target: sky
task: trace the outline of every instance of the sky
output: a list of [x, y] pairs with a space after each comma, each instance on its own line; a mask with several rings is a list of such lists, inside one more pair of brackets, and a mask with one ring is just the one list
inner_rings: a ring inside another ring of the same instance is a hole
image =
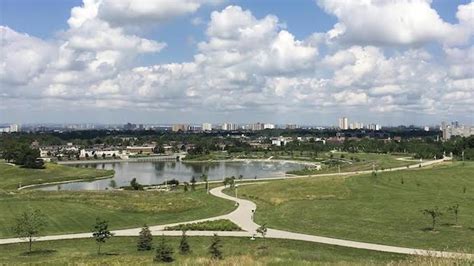
[[348, 117], [350, 122], [377, 123], [384, 125], [432, 125], [454, 120], [474, 125], [474, 3], [470, 1], [436, 0], [188, 0], [0, 0], [0, 123], [215, 123], [229, 122], [244, 123], [262, 122], [283, 124], [288, 123], [311, 125], [336, 125], [339, 117]]

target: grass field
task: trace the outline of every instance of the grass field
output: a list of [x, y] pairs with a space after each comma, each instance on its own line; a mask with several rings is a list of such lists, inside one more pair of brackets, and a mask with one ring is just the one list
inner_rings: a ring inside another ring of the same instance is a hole
[[225, 214], [233, 210], [234, 206], [232, 202], [206, 194], [201, 185], [196, 191], [184, 193], [182, 190], [170, 192], [136, 191], [107, 191], [103, 192], [87, 191], [61, 191], [57, 192], [37, 191], [27, 191], [15, 194], [5, 193], [0, 193], [0, 237], [4, 238], [13, 236], [10, 229], [14, 222], [14, 218], [23, 211], [29, 209], [39, 209], [46, 215], [48, 224], [42, 235], [53, 234], [83, 232], [89, 232], [96, 218], [100, 217], [109, 221], [112, 229], [139, 227], [145, 223], [151, 225], [182, 222]]
[[[369, 170], [375, 169], [376, 170], [382, 170], [416, 164], [418, 161], [409, 159], [401, 160], [399, 159], [405, 157], [411, 158], [408, 156], [398, 156], [387, 154], [362, 153], [333, 152], [335, 153], [324, 153], [320, 155], [320, 161], [324, 163], [322, 166], [322, 170], [308, 169], [304, 169], [290, 172], [291, 174], [306, 175], [328, 173], [336, 173], [340, 170], [342, 172], [347, 172]], [[327, 163], [330, 160], [338, 160], [340, 169], [335, 164], [331, 165]]]
[[[410, 258], [406, 256], [346, 248], [299, 241], [268, 239], [267, 244], [268, 248], [265, 252], [258, 248], [262, 245], [262, 240], [252, 241], [248, 238], [242, 238], [222, 237], [223, 253], [224, 259], [219, 263], [214, 262], [209, 259], [208, 248], [210, 244], [211, 238], [199, 237], [188, 237], [192, 253], [188, 255], [180, 255], [177, 250], [180, 237], [166, 237], [167, 241], [175, 250], [175, 265], [305, 265], [337, 264], [342, 265], [375, 265], [407, 262]], [[0, 264], [28, 264], [32, 262], [36, 264], [53, 264], [57, 265], [72, 264], [79, 264], [110, 265], [114, 264], [131, 265], [148, 265], [153, 263], [154, 251], [136, 252], [136, 237], [116, 237], [107, 242], [102, 248], [103, 252], [109, 255], [97, 255], [97, 248], [93, 239], [86, 239], [38, 242], [32, 245], [37, 254], [29, 255], [22, 254], [26, 251], [26, 244], [16, 244], [0, 246]], [[159, 239], [155, 237], [154, 242], [157, 243]]]
[[13, 190], [18, 188], [21, 183], [21, 186], [51, 182], [65, 181], [78, 179], [91, 180], [102, 177], [113, 175], [113, 170], [103, 170], [97, 169], [77, 168], [68, 166], [64, 166], [51, 163], [45, 163], [45, 169], [28, 169], [4, 163], [0, 161], [0, 190]]
[[[370, 175], [347, 177], [317, 177], [278, 181], [239, 187], [239, 195], [250, 199], [257, 203], [256, 222], [261, 224], [266, 223], [269, 227], [292, 231], [339, 238], [400, 246], [474, 252], [474, 163], [468, 163], [464, 166], [459, 163], [449, 164], [437, 167], [393, 172], [380, 173], [375, 177]], [[431, 224], [431, 219], [423, 215], [421, 209], [439, 207], [444, 213], [440, 220], [436, 231], [426, 230]], [[455, 204], [460, 204], [459, 225], [454, 227], [455, 216], [444, 209]]]

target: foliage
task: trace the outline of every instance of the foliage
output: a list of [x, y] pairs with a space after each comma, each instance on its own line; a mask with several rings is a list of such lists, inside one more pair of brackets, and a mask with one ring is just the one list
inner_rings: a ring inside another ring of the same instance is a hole
[[219, 260], [223, 259], [222, 248], [221, 240], [217, 234], [214, 234], [213, 238], [212, 236], [211, 244], [209, 247], [209, 252], [213, 260]]
[[454, 204], [456, 205], [453, 205], [447, 208], [447, 211], [453, 213], [455, 217], [455, 224], [458, 224], [459, 208], [459, 204]]
[[266, 239], [267, 229], [266, 224], [264, 224], [262, 225], [256, 229], [256, 232], [260, 234], [262, 236], [263, 240], [263, 242], [264, 242], [262, 247], [265, 249], [267, 248], [266, 243]]
[[422, 210], [422, 213], [431, 217], [432, 221], [432, 225], [431, 229], [434, 230], [435, 230], [435, 227], [437, 219], [438, 218], [444, 214], [437, 208], [439, 207], [433, 207], [435, 208], [427, 209]]
[[25, 144], [18, 145], [18, 142], [11, 142], [6, 145], [4, 145], [3, 150], [3, 158], [8, 162], [12, 162], [15, 164], [20, 165], [26, 168], [36, 169], [40, 169], [44, 168], [44, 164], [42, 160], [39, 159], [40, 153], [38, 149], [32, 149], [29, 145]]
[[101, 245], [105, 243], [110, 238], [114, 235], [114, 234], [109, 231], [108, 226], [108, 222], [97, 217], [95, 225], [94, 225], [92, 233], [93, 233], [93, 237], [95, 240], [98, 246], [98, 253], [100, 256], [101, 252]]
[[17, 217], [15, 225], [12, 229], [16, 236], [20, 238], [28, 240], [28, 249], [30, 253], [32, 249], [32, 244], [34, 237], [38, 236], [40, 232], [46, 224], [45, 218], [43, 214], [42, 214], [40, 210], [31, 210], [27, 211], [24, 211], [21, 215]]
[[139, 236], [137, 244], [137, 250], [140, 251], [145, 251], [150, 250], [152, 249], [152, 245], [153, 237], [151, 232], [148, 226], [145, 224], [139, 234]]
[[158, 246], [156, 248], [156, 252], [154, 260], [156, 262], [173, 262], [174, 260], [173, 255], [174, 251], [173, 251], [172, 247], [167, 244], [164, 236], [163, 235], [160, 239]]
[[189, 254], [191, 252], [190, 245], [189, 245], [186, 233], [186, 230], [183, 230], [180, 242], [179, 247], [180, 254]]
[[208, 193], [209, 188], [208, 177], [207, 175], [203, 173], [200, 177], [200, 178], [204, 183], [205, 181], [205, 188]]
[[181, 230], [182, 231], [239, 231], [242, 229], [229, 220], [225, 219], [219, 219], [221, 220], [206, 221], [193, 223], [181, 224], [175, 226], [165, 227], [165, 230], [173, 231], [177, 230], [177, 231]]
[[195, 191], [196, 183], [197, 182], [195, 177], [193, 175], [190, 181], [191, 185], [191, 190], [194, 191]]
[[133, 178], [130, 183], [130, 188], [131, 186], [132, 190], [143, 190], [143, 186], [139, 183], [138, 183], [136, 178]]

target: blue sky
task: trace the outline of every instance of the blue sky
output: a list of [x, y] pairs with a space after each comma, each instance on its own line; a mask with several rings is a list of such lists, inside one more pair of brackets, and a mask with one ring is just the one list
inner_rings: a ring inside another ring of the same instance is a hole
[[[32, 47], [32, 52], [40, 54], [42, 58], [35, 58], [30, 70], [27, 66], [9, 65], [9, 58], [1, 58], [11, 73], [32, 75], [26, 80], [10, 80], [11, 75], [0, 76], [0, 99], [5, 105], [0, 110], [0, 122], [122, 122], [126, 121], [147, 122], [223, 122], [230, 119], [239, 122], [259, 120], [277, 123], [334, 124], [338, 116], [349, 115], [362, 122], [432, 124], [451, 119], [472, 123], [470, 104], [473, 96], [470, 50], [472, 46], [472, 32], [467, 25], [472, 22], [472, 3], [468, 1], [435, 0], [431, 3], [420, 0], [418, 5], [408, 2], [391, 7], [383, 1], [372, 4], [374, 12], [364, 16], [364, 10], [354, 2], [335, 7], [334, 1], [292, 0], [221, 1], [210, 3], [206, 1], [188, 0], [182, 2], [199, 3], [198, 8], [171, 15], [140, 14], [149, 18], [135, 25], [136, 21], [126, 21], [134, 10], [118, 9], [109, 3], [99, 4], [99, 15], [78, 26], [68, 24], [72, 7], [85, 8], [81, 0], [0, 0], [0, 23], [13, 41], [3, 39], [2, 54], [15, 54], [11, 50], [24, 55], [28, 45], [40, 46], [42, 50]], [[242, 36], [232, 36], [233, 43], [218, 48], [213, 42], [227, 40], [221, 29], [208, 33], [212, 26], [225, 21], [211, 20], [211, 12], [219, 13], [223, 19], [239, 16], [246, 18], [248, 11], [251, 19], [245, 25], [231, 20], [240, 30], [257, 30], [271, 14], [278, 19], [278, 23], [269, 20], [268, 39], [261, 40], [262, 45], [240, 47], [245, 41]], [[135, 47], [119, 48], [92, 48], [72, 43], [77, 40], [83, 43], [96, 42], [101, 35], [113, 34], [113, 29], [120, 30], [124, 41], [133, 39]], [[61, 47], [77, 57], [70, 62], [82, 61], [97, 77], [86, 80], [79, 78], [74, 81], [72, 76], [89, 75], [76, 70], [51, 66], [65, 60], [59, 52]], [[124, 77], [138, 70], [146, 71], [132, 90], [123, 84], [132, 84]], [[102, 63], [102, 67], [110, 67], [110, 72], [91, 70], [105, 53], [114, 53], [114, 58]], [[408, 78], [400, 64], [415, 67], [413, 75], [429, 79], [430, 83]], [[242, 58], [223, 68], [219, 60], [236, 52]], [[94, 32], [84, 29], [87, 23], [106, 23], [105, 29]], [[118, 25], [101, 15], [108, 12], [124, 18]], [[390, 20], [391, 15], [404, 21], [412, 20], [420, 25], [410, 28], [405, 24]], [[460, 6], [465, 6], [466, 21], [462, 23], [456, 15]], [[383, 66], [398, 76], [383, 77], [383, 73], [374, 73]], [[153, 48], [139, 48], [137, 42], [152, 41]], [[387, 17], [379, 28], [371, 16]], [[338, 24], [344, 25], [345, 31], [332, 38]], [[249, 62], [249, 58], [262, 57], [270, 63]], [[419, 10], [412, 15], [402, 11], [397, 15], [397, 10]], [[288, 55], [282, 53], [276, 45], [284, 45]], [[157, 4], [156, 13], [160, 12], [159, 8], [175, 8]], [[367, 32], [357, 27], [367, 22]], [[91, 110], [81, 115], [78, 110], [84, 109]], [[434, 70], [432, 75], [423, 69], [430, 68]], [[339, 15], [336, 10], [341, 7], [344, 11]], [[417, 67], [413, 66], [413, 62], [423, 62]], [[196, 55], [202, 55], [203, 61], [196, 59]], [[278, 106], [277, 110], [271, 110], [270, 105]], [[235, 80], [240, 74], [245, 80]], [[279, 54], [270, 55], [275, 48]], [[38, 116], [30, 116], [33, 109]], [[241, 99], [238, 104], [231, 99]], [[231, 11], [228, 6], [238, 7]], [[100, 111], [100, 116], [91, 115]], [[356, 69], [363, 64], [364, 69]]]

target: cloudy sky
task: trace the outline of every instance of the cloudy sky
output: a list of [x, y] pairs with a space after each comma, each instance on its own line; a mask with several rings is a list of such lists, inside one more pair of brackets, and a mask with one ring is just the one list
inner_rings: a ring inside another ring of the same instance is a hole
[[411, 124], [436, 124], [443, 120], [455, 120], [474, 125], [474, 5], [471, 1], [439, 0], [228, 0], [88, 0], [81, 1], [43, 0], [0, 0], [0, 122], [86, 122], [121, 123], [129, 121], [139, 123], [208, 122], [261, 122], [336, 125], [338, 116], [347, 116], [351, 121], [374, 122], [386, 125]]

